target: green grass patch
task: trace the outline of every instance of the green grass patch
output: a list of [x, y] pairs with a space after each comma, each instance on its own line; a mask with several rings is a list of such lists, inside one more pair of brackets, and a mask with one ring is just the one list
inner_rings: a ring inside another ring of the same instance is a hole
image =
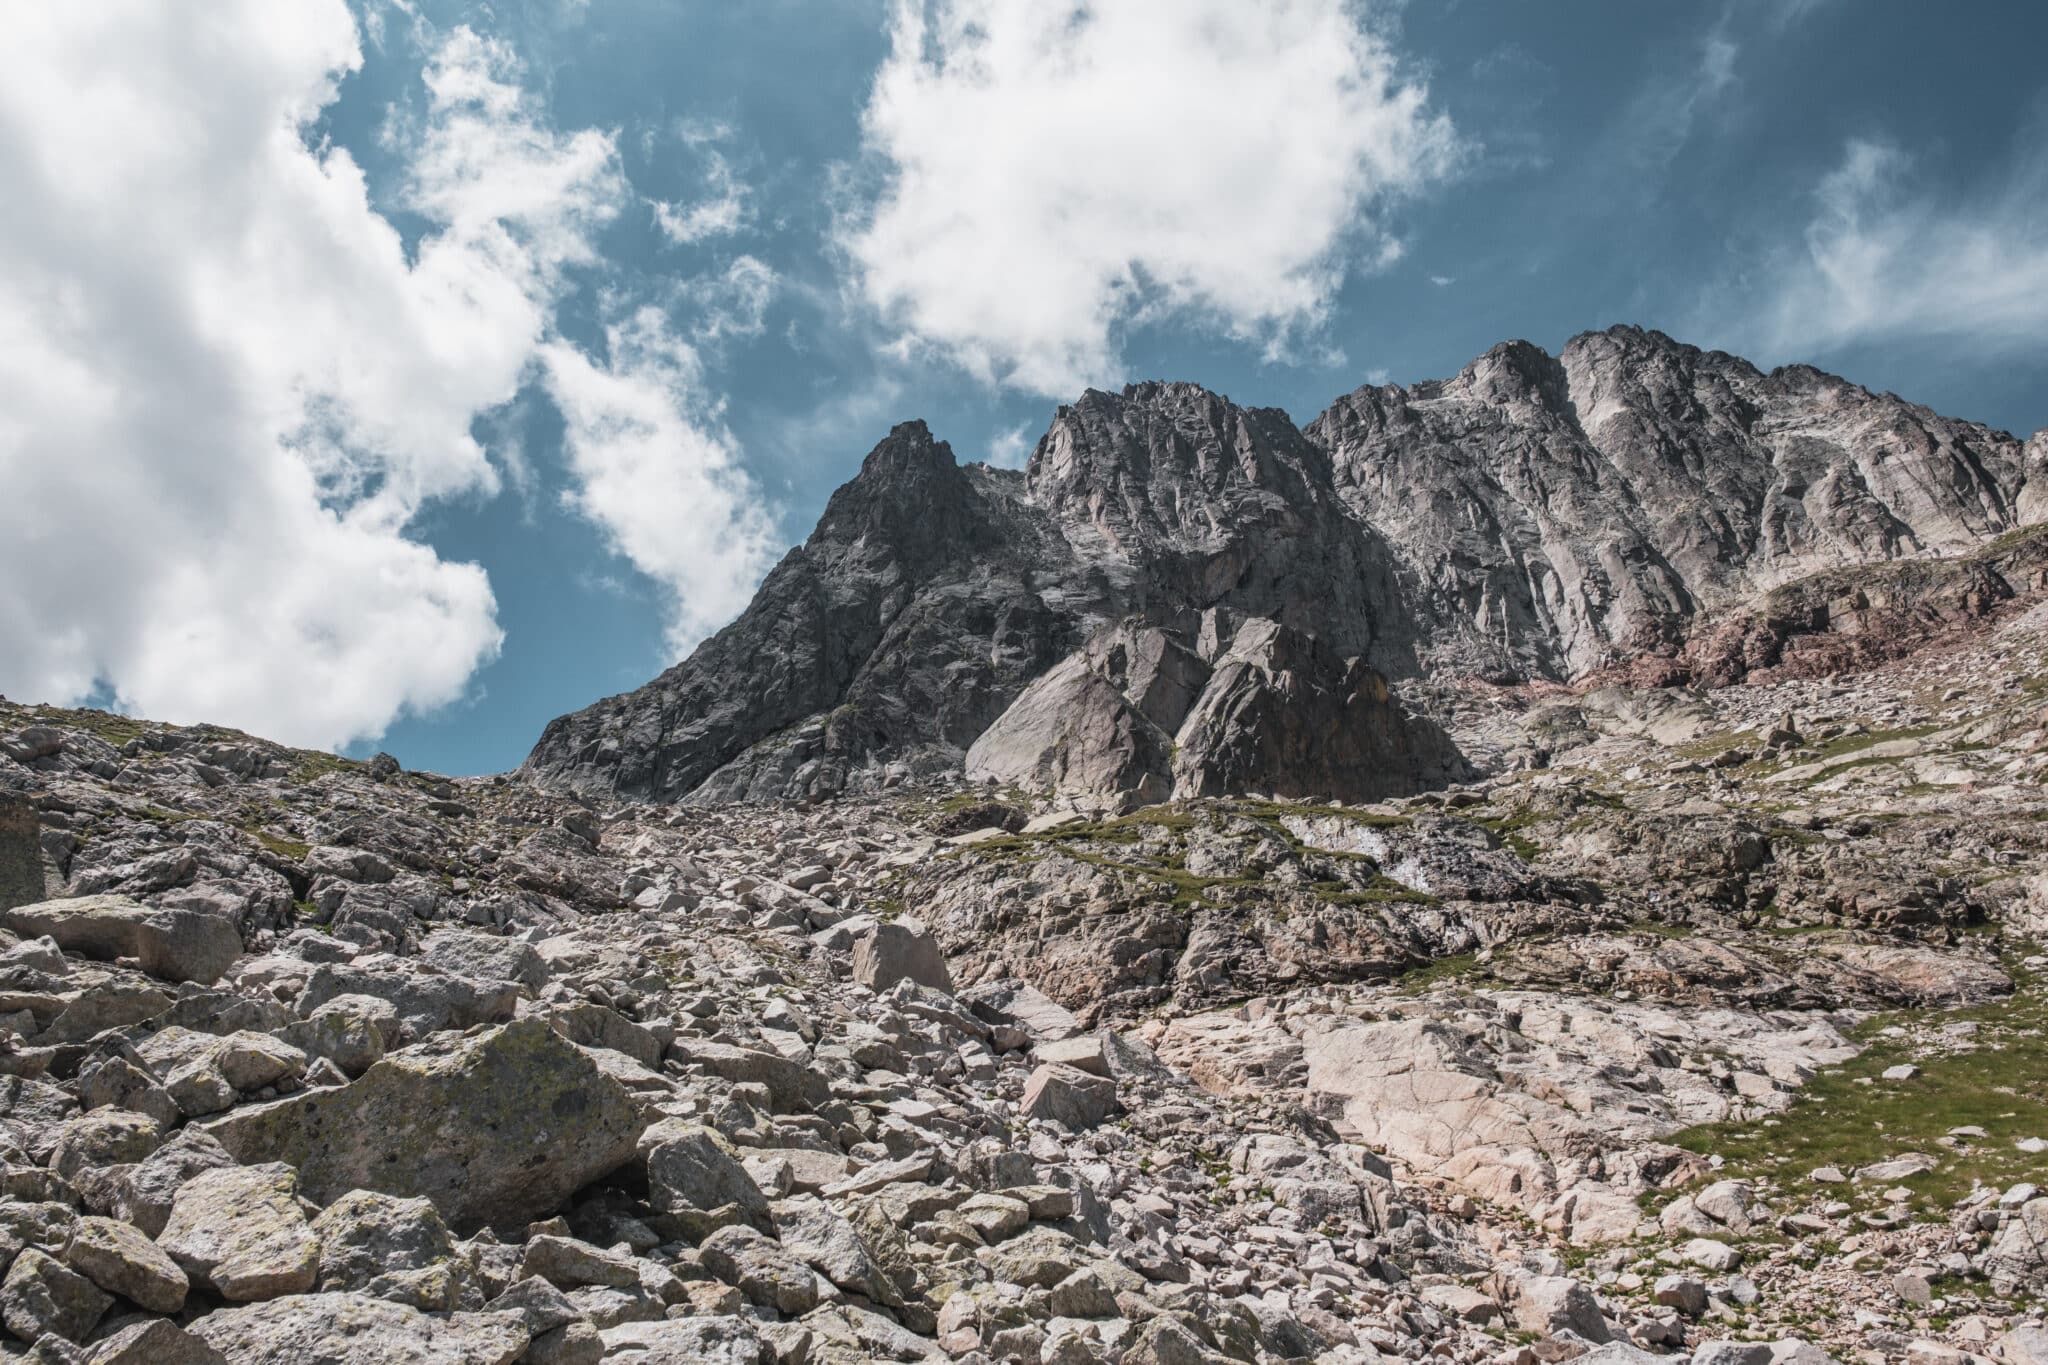
[[[1865, 1049], [1854, 1059], [1816, 1074], [1787, 1109], [1772, 1119], [1729, 1121], [1686, 1129], [1669, 1140], [1690, 1151], [1724, 1158], [1719, 1177], [1771, 1178], [1798, 1194], [1818, 1189], [1808, 1179], [1812, 1169], [1830, 1164], [1849, 1174], [1857, 1168], [1914, 1150], [1936, 1158], [1936, 1170], [1897, 1183], [1913, 1192], [1912, 1210], [1922, 1216], [1938, 1217], [1978, 1183], [2002, 1187], [2023, 1179], [2042, 1179], [2044, 1160], [2014, 1146], [2021, 1138], [2048, 1137], [2048, 982], [2007, 962], [2017, 988], [2007, 999], [1954, 1011], [1907, 1011], [1874, 1016], [1854, 1033]], [[1922, 1051], [1907, 1038], [1884, 1035], [1890, 1025], [1966, 1022], [1978, 1024], [1976, 1035], [1943, 1044], [1956, 1050]], [[1827, 1187], [1875, 1205], [1890, 1182]], [[1954, 1127], [1979, 1126], [1988, 1134], [1952, 1151], [1941, 1141]], [[1883, 1070], [1907, 1061], [1921, 1071], [1903, 1082], [1881, 1080]]]
[[1393, 983], [1403, 993], [1420, 994], [1436, 987], [1464, 980], [1480, 974], [1482, 970], [1475, 953], [1463, 953], [1442, 958], [1400, 974]]

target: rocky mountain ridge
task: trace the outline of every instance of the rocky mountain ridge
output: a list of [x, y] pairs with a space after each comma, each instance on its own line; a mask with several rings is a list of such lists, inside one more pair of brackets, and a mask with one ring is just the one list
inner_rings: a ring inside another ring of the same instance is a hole
[[[1449, 381], [1359, 388], [1302, 429], [1276, 409], [1246, 409], [1190, 384], [1143, 383], [1061, 407], [1023, 472], [962, 465], [920, 422], [898, 426], [832, 500], [813, 535], [776, 567], [742, 617], [652, 684], [551, 722], [526, 764], [533, 777], [565, 790], [652, 800], [810, 798], [950, 771], [1114, 805], [1234, 790], [1364, 800], [1438, 787], [1476, 768], [1433, 700], [1444, 686], [1556, 684], [1632, 668], [1645, 680], [1720, 682], [1782, 665], [1795, 639], [1867, 637], [1871, 610], [1912, 639], [2037, 587], [2031, 562], [2010, 580], [1978, 553], [2048, 508], [2048, 432], [2022, 442], [1797, 365], [1770, 372], [1632, 327], [1576, 336], [1555, 358], [1521, 341], [1497, 346]], [[1975, 580], [1931, 603], [1808, 592], [1800, 612], [1770, 612], [1771, 596], [1866, 566], [1972, 558]]]

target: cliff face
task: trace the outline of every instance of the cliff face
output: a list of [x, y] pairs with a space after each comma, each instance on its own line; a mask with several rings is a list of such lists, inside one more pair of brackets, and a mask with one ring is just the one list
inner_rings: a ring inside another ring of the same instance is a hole
[[1775, 586], [1844, 566], [1959, 552], [2019, 524], [2025, 464], [2017, 440], [1798, 365], [1763, 374], [1740, 358], [1679, 345], [1657, 333], [1621, 327], [1574, 338], [1555, 359], [1524, 343], [1505, 343], [1443, 383], [1362, 388], [1336, 402], [1306, 433], [1331, 453], [1337, 487], [1352, 514], [1384, 529], [1398, 550], [1412, 607], [1423, 617], [1432, 666], [1467, 672], [1566, 679], [1682, 637], [1694, 618], [1730, 609]]
[[1357, 389], [1301, 430], [1280, 410], [1243, 408], [1191, 384], [1150, 383], [1088, 394], [1058, 412], [1023, 474], [959, 464], [920, 422], [897, 427], [831, 501], [812, 536], [774, 569], [742, 617], [652, 684], [552, 722], [527, 763], [549, 785], [653, 800], [809, 797], [940, 769], [1130, 801], [1244, 789], [1365, 799], [1441, 784], [1465, 769], [1451, 741], [1401, 700], [1416, 682], [1440, 677], [1562, 681], [1656, 657], [1670, 680], [1727, 680], [1683, 659], [1698, 629], [1760, 606], [1774, 589], [1865, 565], [1958, 556], [2047, 512], [2048, 432], [2027, 443], [1797, 365], [1766, 374], [1738, 358], [1623, 326], [1574, 338], [1556, 358], [1522, 341], [1499, 345], [1448, 381]]

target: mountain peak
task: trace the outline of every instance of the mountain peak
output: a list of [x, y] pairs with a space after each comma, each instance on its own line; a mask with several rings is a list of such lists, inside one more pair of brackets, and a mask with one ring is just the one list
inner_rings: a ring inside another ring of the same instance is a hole
[[[545, 780], [653, 797], [814, 794], [880, 780], [894, 766], [957, 772], [966, 750], [1051, 669], [1095, 669], [1082, 647], [1115, 624], [1177, 669], [1188, 651], [1221, 668], [1220, 643], [1257, 620], [1318, 643], [1315, 682], [1274, 658], [1217, 686], [1235, 715], [1265, 714], [1287, 688], [1352, 686], [1349, 659], [1403, 687], [1425, 678], [1572, 681], [1645, 655], [1681, 659], [1720, 622], [1803, 575], [1901, 559], [1968, 553], [2017, 524], [2048, 495], [2048, 450], [1799, 368], [1762, 376], [1745, 361], [1626, 324], [1575, 336], [1555, 356], [1525, 339], [1499, 343], [1446, 380], [1354, 390], [1303, 431], [1280, 409], [1243, 407], [1197, 384], [1153, 380], [1087, 392], [1057, 410], [1019, 482], [970, 475], [922, 421], [898, 424], [831, 499], [806, 547], [777, 570], [742, 617], [660, 685], [551, 725], [529, 764]], [[1165, 705], [1140, 689], [1116, 704], [1083, 678], [1061, 676], [1108, 707], [1044, 752], [1113, 740]], [[1771, 664], [1776, 635], [1739, 659], [1657, 665], [1711, 678]], [[1053, 689], [1003, 732], [1032, 749]], [[607, 735], [661, 735], [651, 759]], [[1391, 771], [1344, 789], [1412, 783], [1416, 774]], [[1420, 739], [1381, 752], [1433, 753]], [[1411, 723], [1376, 711], [1378, 727]]]

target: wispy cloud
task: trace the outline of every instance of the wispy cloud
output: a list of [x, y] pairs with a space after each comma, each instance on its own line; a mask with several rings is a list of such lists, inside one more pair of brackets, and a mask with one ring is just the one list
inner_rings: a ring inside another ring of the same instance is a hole
[[986, 458], [988, 463], [999, 468], [1018, 469], [1025, 465], [1035, 444], [1031, 436], [1029, 423], [1021, 423], [1014, 427], [999, 433], [991, 440]]
[[607, 356], [600, 360], [563, 341], [542, 348], [546, 389], [565, 420], [564, 448], [576, 482], [562, 500], [600, 529], [614, 550], [663, 589], [668, 599], [667, 638], [677, 658], [742, 608], [777, 549], [774, 526], [715, 402], [708, 400], [698, 356], [672, 329], [662, 310], [641, 306], [607, 327]]
[[1855, 139], [1845, 144], [1840, 161], [1817, 181], [1798, 238], [1770, 250], [1759, 268], [1739, 269], [1701, 303], [1699, 325], [1705, 334], [1735, 337], [1763, 353], [1779, 355], [1819, 352], [1873, 340], [1942, 338], [1987, 354], [2048, 349], [2048, 142], [2034, 135], [2020, 139], [2018, 153], [1989, 180], [1963, 192], [1937, 191], [1922, 164], [1889, 140]]
[[724, 124], [685, 124], [680, 131], [681, 142], [702, 160], [703, 196], [687, 202], [653, 201], [651, 205], [658, 229], [674, 244], [687, 245], [740, 232], [753, 218], [753, 189], [741, 180], [718, 145], [730, 137], [730, 129]]

